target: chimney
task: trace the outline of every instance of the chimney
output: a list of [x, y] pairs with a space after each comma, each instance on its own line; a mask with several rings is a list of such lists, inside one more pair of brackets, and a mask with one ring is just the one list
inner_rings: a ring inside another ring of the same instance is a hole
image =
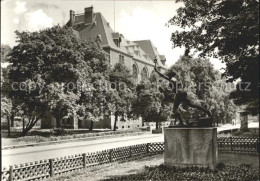
[[70, 23], [72, 27], [74, 25], [75, 17], [75, 12], [72, 10], [70, 10]]
[[85, 9], [85, 24], [92, 24], [93, 20], [93, 6], [86, 8]]

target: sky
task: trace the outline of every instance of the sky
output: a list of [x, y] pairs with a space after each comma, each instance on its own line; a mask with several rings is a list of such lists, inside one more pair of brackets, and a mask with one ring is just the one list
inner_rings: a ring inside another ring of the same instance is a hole
[[[85, 7], [93, 6], [94, 12], [101, 12], [114, 31], [124, 35], [125, 38], [131, 41], [140, 40], [145, 40], [150, 39], [157, 48], [160, 54], [166, 55], [166, 63], [169, 67], [174, 64], [184, 52], [184, 48], [173, 48], [170, 40], [171, 34], [174, 31], [179, 28], [173, 26], [167, 27], [166, 24], [177, 12], [175, 11], [184, 4], [180, 3], [176, 3], [170, 0], [166, 1], [159, 0], [155, 1], [138, 1], [110, 0], [106, 1], [96, 0], [66, 0], [62, 1], [56, 0], [1, 0], [1, 44], [7, 44], [12, 47], [16, 44], [15, 41], [16, 40], [15, 31], [36, 31], [59, 24], [63, 25], [67, 23], [69, 19], [69, 11], [73, 10], [77, 13], [83, 13]], [[225, 67], [219, 60], [211, 58], [210, 60], [214, 66], [215, 69], [219, 70], [223, 67]]]

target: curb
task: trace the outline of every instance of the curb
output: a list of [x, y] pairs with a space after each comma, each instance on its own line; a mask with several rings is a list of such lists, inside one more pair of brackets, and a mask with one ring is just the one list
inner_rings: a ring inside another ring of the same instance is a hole
[[[3, 146], [2, 149], [3, 150], [18, 148], [30, 147], [39, 146], [54, 144], [64, 143], [66, 142], [73, 141], [77, 141], [94, 140], [99, 138], [112, 137], [116, 137], [116, 135], [119, 136], [130, 136], [134, 133], [127, 133], [125, 134], [117, 134], [111, 135], [97, 136], [81, 138], [74, 139], [70, 139], [55, 141], [42, 142], [36, 143], [25, 144], [15, 145]], [[139, 135], [151, 134], [149, 132], [148, 133], [138, 134]], [[136, 136], [138, 135], [133, 135]], [[142, 133], [141, 131], [140, 133]]]

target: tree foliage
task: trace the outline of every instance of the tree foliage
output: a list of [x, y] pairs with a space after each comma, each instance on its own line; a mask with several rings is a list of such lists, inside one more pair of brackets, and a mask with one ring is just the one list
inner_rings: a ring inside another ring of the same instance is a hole
[[167, 82], [164, 81], [155, 74], [152, 74], [152, 75], [149, 80], [142, 81], [137, 87], [136, 90], [137, 98], [134, 103], [132, 107], [132, 113], [137, 117], [141, 116], [144, 121], [147, 122], [156, 122], [156, 129], [158, 129], [159, 123], [159, 122], [163, 122], [168, 120], [170, 118], [172, 111], [173, 99], [174, 95], [167, 86]]
[[[174, 46], [185, 46], [199, 51], [201, 56], [209, 56], [221, 59], [226, 65], [226, 67], [224, 75], [227, 76], [227, 81], [232, 81], [240, 79], [242, 83], [238, 83], [237, 90], [231, 93], [231, 97], [237, 105], [246, 104], [250, 104], [255, 111], [258, 106], [258, 93], [259, 71], [258, 67], [259, 55], [259, 0], [238, 0], [234, 1], [226, 0], [221, 1], [215, 0], [180, 0], [176, 2], [183, 2], [185, 5], [177, 10], [177, 15], [169, 20], [169, 25], [177, 26], [183, 30], [181, 31], [175, 31], [172, 35], [171, 39]], [[249, 91], [243, 91], [247, 86], [246, 82], [250, 82]]]
[[12, 103], [11, 100], [5, 97], [1, 97], [1, 117], [8, 116], [12, 115], [11, 114], [12, 107]]
[[109, 64], [109, 60], [107, 55], [96, 43], [91, 45], [93, 46], [90, 52], [85, 52], [85, 59], [89, 67], [88, 74], [82, 81], [85, 82], [85, 87], [84, 84], [80, 86], [82, 88], [79, 99], [80, 100], [76, 103], [80, 106], [77, 112], [78, 115], [81, 120], [85, 119], [91, 121], [90, 131], [91, 129], [92, 131], [94, 122], [100, 120], [109, 115], [109, 107], [110, 103], [107, 91], [107, 84], [110, 79], [110, 70], [111, 68]]
[[[169, 69], [177, 73], [176, 79], [180, 81], [184, 90], [188, 92], [188, 97], [194, 102], [198, 104], [211, 111], [215, 120], [215, 122], [219, 122], [223, 123], [230, 122], [235, 115], [235, 107], [233, 103], [229, 98], [229, 94], [232, 90], [232, 83], [226, 83], [224, 78], [223, 80], [218, 71], [214, 70], [213, 66], [208, 59], [202, 58], [192, 58], [188, 56], [183, 56]], [[189, 110], [187, 112], [183, 112], [184, 119], [196, 119], [197, 114], [198, 115], [202, 113], [194, 110], [183, 105], [183, 108]]]
[[135, 86], [136, 88], [135, 82], [130, 70], [124, 65], [120, 63], [116, 63], [118, 64], [115, 64], [110, 73], [110, 80], [111, 88], [109, 92], [108, 93], [110, 105], [110, 109], [115, 118], [114, 123], [114, 132], [116, 129], [116, 124], [119, 118], [123, 121], [125, 121], [125, 118], [129, 116], [130, 112], [131, 106], [135, 98]]
[[102, 79], [108, 79], [108, 63], [106, 54], [95, 42], [89, 43], [83, 39], [78, 39], [75, 35], [73, 29], [66, 27], [54, 26], [54, 27], [42, 30], [38, 32], [16, 32], [18, 39], [18, 45], [14, 47], [12, 53], [10, 54], [11, 58], [12, 67], [10, 71], [10, 78], [13, 83], [15, 82], [19, 85], [23, 85], [24, 89], [17, 87], [10, 94], [13, 99], [21, 103], [25, 114], [30, 120], [23, 134], [26, 134], [48, 110], [56, 117], [58, 127], [60, 127], [60, 120], [68, 118], [72, 116], [83, 116], [77, 113], [92, 106], [90, 102], [80, 100], [82, 94], [89, 90], [85, 85], [91, 85], [94, 81]]
[[9, 62], [8, 61], [8, 56], [12, 49], [9, 45], [7, 45], [1, 44], [1, 63]]

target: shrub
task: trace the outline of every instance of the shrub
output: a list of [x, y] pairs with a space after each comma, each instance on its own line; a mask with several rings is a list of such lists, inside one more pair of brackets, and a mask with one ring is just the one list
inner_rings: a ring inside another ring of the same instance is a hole
[[225, 166], [225, 164], [221, 162], [222, 163], [218, 163], [216, 167], [216, 169], [221, 171], [221, 169], [222, 171]]
[[117, 176], [106, 179], [106, 181], [125, 180], [167, 180], [172, 181], [187, 180], [194, 181], [206, 180], [217, 181], [222, 180], [227, 181], [225, 180], [232, 181], [251, 181], [259, 179], [259, 171], [252, 169], [247, 165], [243, 165], [237, 166], [227, 165], [220, 163], [217, 168], [213, 170], [207, 167], [198, 167], [196, 166], [180, 168], [182, 167], [174, 167], [168, 168], [163, 165], [152, 167], [145, 167], [145, 171], [141, 173], [137, 174], [133, 174], [125, 176]]
[[58, 128], [54, 129], [54, 135], [58, 136], [62, 136], [66, 135], [66, 130], [63, 128]]

